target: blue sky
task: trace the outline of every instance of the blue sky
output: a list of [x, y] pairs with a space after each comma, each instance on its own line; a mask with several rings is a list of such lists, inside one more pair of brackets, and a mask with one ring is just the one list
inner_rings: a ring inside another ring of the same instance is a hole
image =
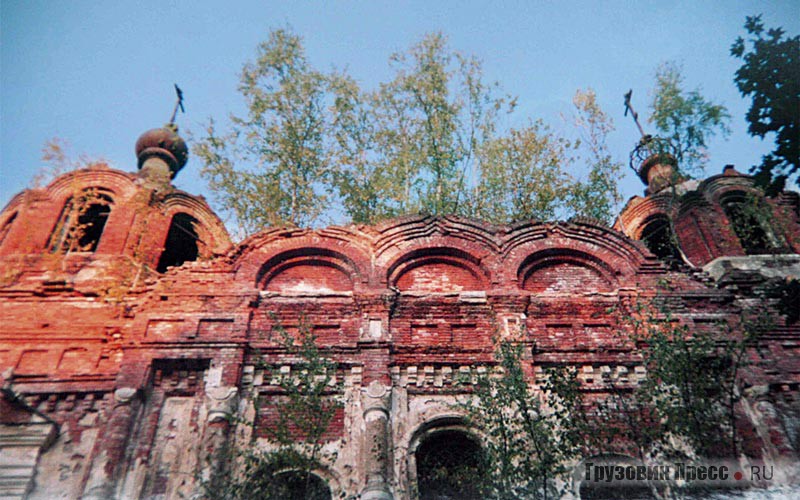
[[[134, 143], [142, 131], [165, 124], [174, 105], [173, 81], [184, 89], [187, 113], [177, 119], [183, 135], [200, 133], [209, 116], [220, 118], [243, 109], [236, 87], [241, 67], [272, 28], [290, 26], [305, 39], [309, 61], [319, 69], [345, 68], [367, 88], [389, 78], [388, 55], [411, 45], [428, 31], [443, 31], [454, 49], [482, 58], [487, 79], [499, 81], [506, 91], [519, 97], [518, 118], [542, 119], [558, 127], [576, 89], [593, 87], [604, 109], [614, 118], [617, 129], [610, 137], [611, 151], [624, 162], [639, 136], [630, 118], [623, 118], [622, 95], [632, 87], [635, 108], [644, 116], [656, 66], [667, 59], [682, 62], [688, 88], [700, 87], [707, 97], [727, 105], [733, 118], [731, 137], [713, 141], [707, 174], [716, 174], [729, 162], [744, 171], [772, 146], [746, 134], [745, 112], [749, 106], [732, 83], [739, 61], [729, 56], [729, 46], [743, 31], [744, 16], [761, 12], [767, 27], [783, 26], [792, 36], [800, 32], [800, 1], [587, 1], [388, 1], [271, 2], [267, 1], [141, 1], [133, 2], [0, 0], [0, 206], [25, 187], [42, 167], [41, 150], [46, 140], [57, 137], [68, 142], [74, 155], [101, 157], [120, 170], [135, 171]], [[191, 159], [174, 184], [192, 193], [209, 195], [195, 159]], [[642, 184], [628, 170], [622, 185], [625, 198], [642, 192]]]

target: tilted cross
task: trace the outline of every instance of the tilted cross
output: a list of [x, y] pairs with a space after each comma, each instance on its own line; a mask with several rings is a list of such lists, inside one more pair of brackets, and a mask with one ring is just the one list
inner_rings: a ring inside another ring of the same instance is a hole
[[624, 99], [625, 111], [624, 116], [627, 116], [629, 109], [631, 113], [637, 127], [643, 139], [647, 136], [644, 131], [638, 119], [638, 114], [633, 108], [631, 104], [632, 88], [624, 95]]
[[177, 101], [174, 108], [171, 118], [169, 122], [170, 124], [174, 124], [178, 110], [179, 108], [185, 114], [185, 110], [183, 104], [183, 94], [181, 89], [175, 83], [174, 86], [177, 96]]

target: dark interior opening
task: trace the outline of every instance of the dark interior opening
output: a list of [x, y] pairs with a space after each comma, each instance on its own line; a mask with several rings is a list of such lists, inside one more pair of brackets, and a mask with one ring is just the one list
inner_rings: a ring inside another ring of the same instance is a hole
[[722, 201], [722, 205], [732, 227], [747, 255], [770, 253], [775, 248], [767, 233], [759, 216], [765, 209], [757, 202], [749, 202], [743, 194], [734, 194], [728, 196]]
[[179, 266], [186, 262], [197, 260], [199, 254], [198, 243], [198, 236], [196, 230], [197, 220], [185, 213], [179, 213], [173, 216], [168, 232], [163, 252], [158, 262], [157, 271], [162, 273], [166, 271], [168, 267]]
[[481, 493], [483, 453], [479, 444], [462, 431], [448, 430], [434, 433], [423, 441], [416, 453], [417, 484], [420, 500], [444, 500], [448, 499], [475, 500], [485, 498]]
[[84, 192], [78, 199], [70, 198], [65, 205], [60, 218], [53, 233], [49, 247], [52, 252], [94, 252], [98, 246], [113, 205], [113, 201], [110, 196], [91, 189]]
[[641, 234], [641, 238], [649, 250], [660, 259], [674, 263], [681, 262], [681, 255], [677, 246], [674, 235], [669, 221], [666, 217], [660, 216], [652, 218], [645, 226]]
[[332, 496], [329, 488], [325, 482], [317, 475], [310, 473], [305, 473], [297, 471], [289, 471], [278, 474], [273, 486], [274, 490], [269, 496], [270, 499], [288, 500], [331, 500]]
[[107, 221], [111, 208], [109, 204], [105, 203], [92, 203], [78, 215], [78, 226], [80, 229], [77, 235], [79, 251], [94, 252], [98, 245]]

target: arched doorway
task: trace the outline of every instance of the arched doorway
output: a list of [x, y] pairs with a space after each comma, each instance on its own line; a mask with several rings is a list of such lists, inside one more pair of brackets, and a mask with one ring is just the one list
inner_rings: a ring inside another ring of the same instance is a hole
[[[283, 456], [279, 456], [274, 462], [256, 456], [246, 467], [246, 479], [240, 483], [234, 478], [229, 482], [228, 478], [221, 478], [221, 490], [210, 489], [211, 497], [244, 498], [255, 500], [332, 500], [333, 496], [328, 475], [323, 476], [312, 470], [308, 470], [282, 467], [290, 460]], [[333, 490], [339, 490], [334, 482]]]
[[462, 430], [452, 429], [445, 429], [431, 432], [422, 439], [415, 453], [418, 499], [423, 500], [447, 500], [451, 499], [468, 500], [482, 499], [481, 489], [483, 473], [483, 450], [475, 438]]
[[330, 489], [323, 479], [312, 473], [304, 473], [296, 471], [287, 471], [276, 475], [273, 482], [274, 491], [269, 496], [269, 500], [331, 500], [332, 497]]

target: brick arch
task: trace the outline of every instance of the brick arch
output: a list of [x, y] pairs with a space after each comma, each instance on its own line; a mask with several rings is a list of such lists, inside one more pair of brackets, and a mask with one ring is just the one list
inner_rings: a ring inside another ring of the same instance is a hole
[[525, 284], [519, 280], [527, 276], [523, 274], [540, 258], [545, 262], [554, 264], [561, 255], [565, 261], [586, 269], [607, 280], [614, 286], [624, 280], [633, 280], [637, 272], [644, 266], [660, 266], [650, 254], [643, 245], [628, 238], [620, 232], [601, 226], [585, 223], [538, 224], [534, 223], [514, 228], [504, 245], [503, 258], [498, 267], [504, 275], [496, 279], [515, 288], [521, 288]]
[[294, 255], [294, 252], [310, 249], [311, 253], [331, 253], [339, 256], [338, 258], [350, 272], [355, 289], [359, 290], [370, 285], [373, 279], [372, 264], [372, 253], [370, 235], [361, 232], [357, 226], [331, 227], [317, 230], [288, 227], [275, 227], [266, 229], [249, 237], [234, 247], [228, 255], [228, 259], [235, 274], [235, 279], [244, 286], [258, 286], [267, 268], [265, 264], [281, 254]]
[[485, 444], [488, 437], [480, 430], [470, 425], [466, 416], [451, 411], [437, 412], [431, 417], [425, 419], [402, 440], [408, 444], [404, 447], [407, 451], [405, 459], [407, 464], [407, 479], [410, 489], [415, 490], [419, 487], [420, 474], [417, 454], [421, 448], [429, 439], [445, 433], [456, 433], [461, 435], [466, 439], [474, 443], [481, 451], [485, 452]]
[[431, 434], [443, 430], [457, 430], [463, 432], [479, 443], [485, 442], [487, 437], [480, 429], [470, 426], [468, 416], [447, 407], [438, 405], [433, 409], [429, 408], [429, 413], [423, 419], [412, 431], [408, 433], [405, 439], [408, 442], [406, 447], [409, 453], [413, 454], [424, 439]]
[[16, 194], [11, 199], [6, 205], [0, 212], [0, 217], [5, 217], [3, 215], [11, 212], [16, 211], [23, 207], [26, 195], [30, 191], [23, 191]]
[[0, 214], [0, 247], [2, 247], [5, 240], [10, 232], [13, 225], [18, 218], [19, 214], [19, 210], [10, 210], [5, 213]]
[[670, 192], [664, 192], [645, 198], [636, 197], [630, 200], [628, 204], [621, 214], [618, 223], [618, 228], [631, 238], [638, 239], [648, 220], [655, 216], [662, 215], [668, 217], [672, 217], [682, 204], [682, 201], [673, 196]]
[[[740, 174], [733, 169], [726, 168], [724, 173], [705, 180], [698, 186], [698, 190], [710, 205], [708, 212], [712, 212], [717, 217], [706, 217], [704, 224], [716, 232], [713, 242], [708, 242], [714, 251], [701, 263], [705, 264], [712, 259], [720, 256], [782, 253], [788, 250], [785, 238], [779, 229], [773, 226], [770, 215], [762, 221], [742, 219], [742, 214], [735, 207], [751, 196], [768, 215], [771, 209], [763, 191], [756, 186], [752, 176]], [[742, 229], [749, 226], [753, 229], [743, 233], [751, 233], [752, 238], [742, 233]]]
[[400, 255], [387, 269], [386, 279], [388, 284], [402, 291], [437, 292], [466, 291], [474, 291], [487, 290], [491, 281], [489, 271], [482, 267], [479, 259], [462, 249], [451, 247], [440, 247], [434, 246], [417, 248]]
[[494, 253], [499, 250], [498, 235], [502, 232], [502, 228], [482, 221], [454, 216], [435, 217], [431, 216], [407, 216], [389, 220], [374, 227], [378, 234], [374, 241], [375, 253], [379, 256], [390, 254], [393, 248], [415, 246], [419, 241], [430, 242], [449, 240], [451, 246], [464, 248], [469, 247], [469, 252], [475, 254]]
[[617, 281], [614, 270], [606, 263], [590, 254], [578, 251], [558, 249], [550, 249], [537, 252], [529, 256], [518, 269], [517, 281], [521, 289], [537, 293], [547, 293], [574, 294], [578, 291], [591, 292], [611, 292], [617, 288]]
[[710, 203], [717, 205], [721, 204], [721, 200], [726, 194], [739, 191], [755, 195], [760, 197], [764, 196], [763, 192], [756, 187], [753, 178], [750, 176], [737, 173], [733, 174], [724, 174], [713, 176], [705, 180], [698, 185], [697, 191], [703, 195]]
[[369, 285], [372, 279], [371, 253], [365, 236], [344, 228], [333, 227], [318, 231], [306, 229], [290, 228], [272, 228], [252, 236], [241, 243], [229, 254], [236, 280], [244, 286], [261, 288], [281, 272], [300, 265], [319, 266], [322, 274], [341, 272], [345, 273], [352, 284], [352, 290], [360, 290]]
[[48, 196], [55, 201], [64, 200], [78, 192], [92, 188], [100, 188], [111, 192], [120, 201], [134, 195], [138, 188], [135, 181], [136, 177], [132, 174], [110, 169], [106, 164], [96, 164], [83, 169], [72, 171], [57, 178], [44, 189]]
[[95, 190], [111, 201], [109, 206], [113, 207], [107, 215], [104, 225], [102, 237], [99, 241], [95, 250], [97, 254], [118, 254], [124, 252], [124, 243], [130, 230], [129, 210], [125, 208], [141, 189], [136, 183], [136, 175], [110, 169], [106, 164], [97, 164], [61, 175], [40, 191], [47, 200], [37, 209], [46, 215], [37, 217], [41, 226], [35, 238], [40, 241], [34, 243], [41, 248], [52, 247], [53, 238], [68, 205], [87, 191]]
[[258, 288], [268, 291], [287, 293], [310, 293], [314, 294], [336, 292], [351, 292], [354, 287], [353, 276], [358, 274], [354, 264], [344, 255], [322, 248], [301, 248], [281, 253], [264, 263], [256, 278]]
[[706, 209], [710, 207], [710, 203], [703, 195], [703, 194], [697, 191], [691, 191], [686, 193], [680, 198], [680, 202], [677, 211], [677, 218], [679, 219], [696, 209]]
[[486, 286], [490, 283], [488, 269], [492, 269], [499, 253], [502, 228], [481, 221], [452, 216], [440, 217], [408, 216], [390, 220], [374, 227], [376, 234], [373, 241], [376, 277], [383, 286], [393, 286], [398, 276], [395, 271], [402, 265], [407, 265], [409, 260], [437, 253], [448, 262], [441, 264], [451, 266], [449, 270], [455, 272], [457, 268], [463, 270]]
[[[202, 243], [201, 254], [204, 258], [223, 254], [230, 250], [231, 246], [230, 238], [224, 225], [217, 215], [212, 211], [205, 201], [183, 192], [173, 192], [166, 196], [162, 202], [169, 222], [176, 214], [184, 213], [193, 218], [197, 221], [197, 232]], [[162, 240], [167, 238], [165, 226]]]

